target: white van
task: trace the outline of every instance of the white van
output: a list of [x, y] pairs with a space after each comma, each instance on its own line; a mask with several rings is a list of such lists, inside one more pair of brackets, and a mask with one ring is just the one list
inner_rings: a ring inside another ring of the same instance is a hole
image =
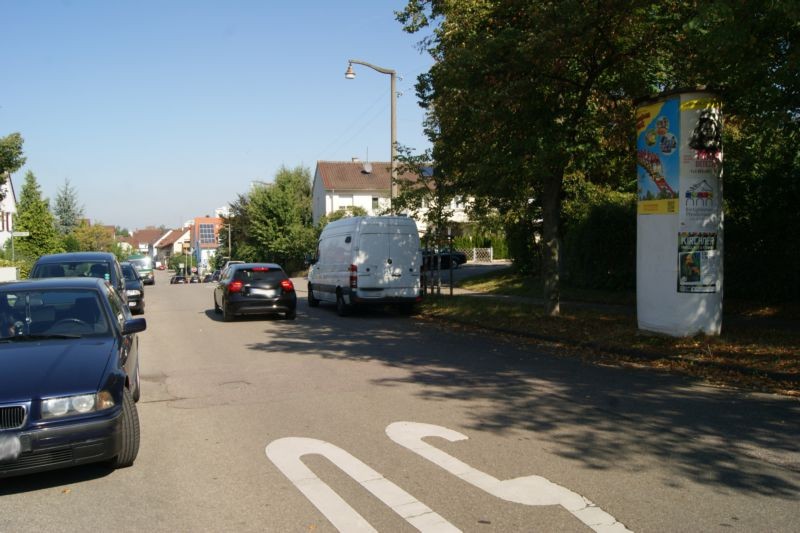
[[308, 302], [311, 307], [316, 307], [320, 301], [335, 303], [339, 314], [346, 315], [354, 306], [366, 304], [398, 304], [409, 310], [421, 300], [420, 273], [422, 262], [418, 230], [415, 221], [411, 218], [399, 216], [361, 216], [345, 218], [329, 223], [323, 230], [319, 239], [316, 257], [312, 259], [308, 277]]

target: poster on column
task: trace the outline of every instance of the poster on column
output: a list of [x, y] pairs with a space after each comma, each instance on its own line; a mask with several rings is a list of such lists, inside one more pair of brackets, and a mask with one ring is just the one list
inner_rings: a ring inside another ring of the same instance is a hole
[[681, 127], [680, 146], [680, 189], [681, 193], [680, 216], [681, 229], [685, 231], [713, 231], [719, 226], [721, 213], [720, 175], [722, 166], [722, 120], [719, 103], [712, 95], [703, 93], [690, 93], [681, 95], [680, 114]]
[[636, 116], [637, 132], [638, 214], [643, 215], [676, 215], [678, 211], [678, 199], [680, 164], [679, 144], [680, 132], [680, 123], [679, 96], [667, 99], [638, 108]]
[[679, 236], [678, 253], [678, 293], [717, 293], [720, 268], [720, 255], [717, 246], [717, 234], [712, 232], [680, 232]]

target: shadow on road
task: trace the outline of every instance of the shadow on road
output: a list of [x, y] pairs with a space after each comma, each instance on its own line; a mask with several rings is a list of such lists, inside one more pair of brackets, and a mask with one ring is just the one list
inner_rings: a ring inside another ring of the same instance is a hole
[[[257, 352], [286, 352], [313, 357], [373, 361], [407, 370], [407, 377], [376, 380], [377, 385], [391, 387], [411, 383], [423, 386], [420, 397], [431, 400], [473, 400], [489, 406], [474, 413], [472, 423], [464, 429], [500, 433], [521, 429], [536, 432], [557, 444], [554, 453], [599, 471], [623, 463], [626, 468], [647, 468], [647, 456], [676, 474], [669, 483], [679, 486], [687, 480], [739, 492], [788, 497], [800, 496], [800, 487], [793, 473], [800, 472], [799, 429], [800, 401], [765, 395], [750, 395], [702, 386], [688, 379], [649, 371], [592, 366], [575, 359], [558, 357], [535, 345], [520, 346], [469, 331], [457, 332], [381, 310], [362, 312], [353, 317], [339, 318], [331, 305], [310, 310], [303, 300], [296, 322], [286, 322], [284, 336], [248, 347]], [[784, 470], [785, 474], [765, 466], [765, 462]]]

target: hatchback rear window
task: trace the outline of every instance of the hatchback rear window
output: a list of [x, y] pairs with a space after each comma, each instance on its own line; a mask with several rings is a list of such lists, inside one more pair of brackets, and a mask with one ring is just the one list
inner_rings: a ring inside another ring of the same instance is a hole
[[255, 268], [240, 269], [235, 271], [233, 279], [246, 283], [254, 281], [280, 282], [282, 280], [286, 278], [286, 277], [283, 271], [279, 269], [269, 269], [265, 267], [253, 267]]

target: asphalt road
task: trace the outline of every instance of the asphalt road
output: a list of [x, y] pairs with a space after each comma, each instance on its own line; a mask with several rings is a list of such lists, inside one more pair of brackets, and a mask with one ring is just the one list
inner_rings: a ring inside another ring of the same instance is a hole
[[213, 311], [211, 285], [170, 285], [161, 271], [155, 286], [146, 288], [148, 330], [141, 337], [143, 392], [138, 408], [142, 429], [141, 450], [133, 467], [112, 472], [102, 467], [85, 467], [41, 475], [0, 480], [0, 531], [315, 531], [364, 530], [565, 531], [603, 530], [602, 524], [633, 531], [800, 531], [800, 401], [767, 395], [735, 393], [648, 371], [595, 367], [574, 359], [551, 356], [541, 349], [376, 310], [341, 319], [330, 306], [307, 308], [303, 280], [296, 280], [300, 301], [297, 320], [249, 318], [226, 324]]

